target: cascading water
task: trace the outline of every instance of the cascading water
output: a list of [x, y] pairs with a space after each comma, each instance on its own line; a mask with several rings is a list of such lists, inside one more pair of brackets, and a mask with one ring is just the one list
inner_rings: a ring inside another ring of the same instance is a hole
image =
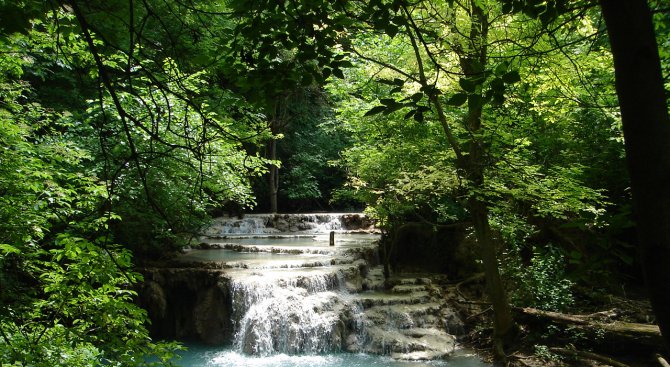
[[233, 311], [242, 315], [237, 324], [234, 345], [236, 349], [247, 354], [268, 356], [276, 353], [295, 354], [315, 354], [333, 351], [338, 342], [337, 322], [339, 318], [336, 308], [339, 301], [336, 293], [328, 290], [330, 281], [325, 277], [311, 278], [304, 288], [295, 284], [269, 284], [264, 279], [233, 283], [233, 301], [240, 310]]
[[[190, 251], [181, 258], [180, 272], [166, 270], [166, 274], [147, 274], [158, 299], [166, 294], [184, 294], [184, 288], [194, 288], [193, 316], [177, 318], [175, 335], [189, 335], [206, 341], [231, 345], [234, 350], [218, 353], [205, 364], [191, 364], [191, 366], [234, 366], [233, 360], [245, 356], [263, 357], [267, 364], [256, 359], [247, 359], [241, 364], [265, 366], [289, 366], [293, 365], [332, 366], [351, 364], [356, 366], [393, 365], [390, 360], [348, 357], [352, 362], [335, 362], [336, 357], [320, 358], [343, 352], [349, 352], [388, 355], [396, 359], [427, 360], [444, 358], [456, 350], [455, 338], [445, 332], [445, 328], [458, 329], [458, 320], [449, 311], [440, 295], [440, 290], [426, 278], [399, 278], [391, 291], [386, 290], [382, 270], [377, 261], [376, 235], [368, 234], [372, 229], [369, 222], [354, 215], [310, 214], [306, 215], [248, 215], [242, 220], [234, 218], [220, 219], [208, 232], [207, 249]], [[198, 290], [187, 269], [204, 268], [210, 284], [206, 291]], [[181, 298], [174, 301], [165, 298], [153, 314], [170, 315], [179, 313], [161, 307], [186, 301]], [[171, 285], [176, 291], [166, 291], [168, 277], [183, 279]], [[326, 233], [336, 231], [336, 246], [330, 246]], [[201, 314], [200, 310], [217, 310], [217, 315]], [[315, 356], [320, 362], [308, 362], [306, 356]], [[214, 328], [223, 328], [220, 332], [211, 333]], [[475, 359], [472, 366], [482, 366]]]
[[332, 231], [340, 232], [357, 231], [371, 231], [373, 223], [360, 214], [250, 214], [240, 218], [232, 218], [228, 217], [216, 219], [213, 225], [207, 229], [207, 235], [217, 237], [232, 235], [257, 235], [284, 233], [283, 234], [295, 233], [323, 234]]
[[219, 235], [236, 234], [264, 234], [276, 232], [278, 231], [267, 225], [270, 218], [269, 216], [247, 216], [244, 218], [233, 218], [219, 219], [216, 223], [221, 225], [210, 228], [210, 230], [214, 228], [217, 230]]

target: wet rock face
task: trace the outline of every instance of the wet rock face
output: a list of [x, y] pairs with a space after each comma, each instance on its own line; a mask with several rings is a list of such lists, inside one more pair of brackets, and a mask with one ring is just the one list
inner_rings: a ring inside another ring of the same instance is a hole
[[342, 226], [347, 229], [352, 230], [362, 230], [364, 231], [373, 229], [375, 224], [373, 220], [366, 216], [357, 214], [346, 214], [341, 217]]
[[224, 344], [232, 337], [232, 327], [230, 321], [230, 300], [228, 299], [226, 281], [219, 282], [220, 276], [219, 272], [202, 269], [193, 269], [156, 268], [152, 269], [144, 269], [145, 282], [143, 287], [140, 291], [140, 303], [147, 311], [152, 322], [150, 328], [154, 337], [190, 340], [197, 340], [205, 343], [218, 345]]
[[225, 344], [230, 336], [231, 331], [230, 324], [230, 318], [224, 307], [227, 303], [226, 296], [219, 287], [210, 287], [201, 292], [198, 292], [197, 297], [193, 311], [193, 321], [196, 334], [200, 340], [208, 344], [220, 345]]
[[147, 311], [154, 319], [161, 320], [165, 319], [167, 317], [168, 301], [162, 286], [154, 280], [149, 280], [144, 282], [143, 288], [141, 292], [141, 302]]

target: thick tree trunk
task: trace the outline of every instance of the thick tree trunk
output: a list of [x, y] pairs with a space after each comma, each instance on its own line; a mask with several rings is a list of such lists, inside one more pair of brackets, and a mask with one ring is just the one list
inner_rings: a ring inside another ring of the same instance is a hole
[[639, 239], [639, 252], [651, 303], [667, 346], [670, 347], [670, 127], [659, 57], [650, 11], [645, 0], [601, 0], [601, 5], [609, 35], [615, 65], [616, 87], [620, 105], [633, 198], [633, 204]]

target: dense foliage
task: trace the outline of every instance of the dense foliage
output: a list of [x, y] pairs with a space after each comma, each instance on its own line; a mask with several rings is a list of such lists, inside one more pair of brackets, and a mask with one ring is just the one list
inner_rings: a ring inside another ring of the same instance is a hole
[[[628, 210], [627, 181], [623, 161], [623, 141], [617, 113], [610, 54], [593, 10], [579, 14], [573, 26], [550, 31], [522, 15], [507, 15], [494, 5], [489, 11], [491, 20], [488, 35], [489, 53], [482, 77], [464, 77], [459, 64], [452, 61], [464, 57], [454, 44], [469, 42], [467, 32], [452, 27], [467, 27], [466, 21], [452, 25], [453, 19], [466, 18], [457, 8], [441, 23], [429, 23], [415, 33], [372, 27], [350, 44], [356, 69], [347, 70], [347, 80], [330, 87], [339, 98], [341, 125], [357, 139], [354, 147], [345, 151], [343, 163], [350, 173], [350, 190], [367, 202], [383, 223], [401, 223], [407, 220], [426, 220], [438, 224], [468, 221], [468, 200], [474, 195], [484, 201], [489, 209], [491, 223], [505, 244], [502, 255], [503, 271], [519, 270], [520, 261], [533, 269], [537, 260], [533, 255], [520, 258], [520, 254], [544, 254], [546, 245], [553, 249], [553, 267], [572, 267], [572, 277], [600, 283], [602, 273], [632, 261], [633, 253], [616, 237], [625, 229]], [[473, 144], [482, 145], [483, 184], [469, 183], [466, 167], [457, 163]], [[527, 305], [540, 305], [522, 294], [536, 293], [539, 300], [549, 296], [552, 289], [531, 287], [512, 274], [507, 274], [513, 278], [512, 287], [521, 287], [513, 298]], [[483, 105], [482, 128], [475, 135], [467, 122], [468, 110]], [[422, 21], [441, 8], [434, 3], [414, 6], [412, 17]], [[420, 73], [442, 92], [432, 101], [419, 77]], [[412, 43], [412, 37], [428, 40], [417, 52]], [[443, 133], [446, 122], [458, 149], [452, 149], [449, 134]], [[565, 289], [565, 283], [545, 278], [545, 283]], [[536, 276], [560, 274], [555, 271], [538, 270]]]
[[[592, 296], [606, 287], [639, 277], [634, 248], [630, 185], [624, 162], [624, 139], [614, 81], [612, 54], [599, 8], [589, 1], [354, 1], [101, 1], [0, 1], [0, 68], [0, 365], [144, 365], [151, 354], [164, 362], [171, 357], [176, 345], [152, 342], [147, 332], [147, 314], [134, 304], [135, 285], [143, 279], [134, 269], [134, 262], [168, 255], [194, 238], [214, 213], [230, 206], [284, 211], [367, 208], [389, 239], [407, 221], [463, 227], [478, 244], [496, 314], [497, 337], [512, 329], [508, 303], [561, 311], [575, 303], [578, 289]], [[670, 64], [667, 9], [651, 1], [667, 93]]]
[[[172, 357], [176, 346], [170, 343], [154, 343], [147, 334], [147, 313], [135, 304], [135, 286], [143, 279], [133, 268], [133, 255], [155, 257], [170, 253], [191, 239], [209, 219], [206, 211], [230, 201], [253, 205], [250, 178], [264, 173], [264, 159], [248, 154], [241, 143], [253, 144], [263, 136], [261, 118], [237, 93], [210, 86], [213, 71], [194, 71], [193, 65], [177, 63], [177, 55], [156, 55], [155, 44], [137, 45], [129, 53], [114, 42], [124, 42], [113, 18], [97, 24], [102, 30], [93, 31], [87, 22], [96, 17], [72, 3], [53, 8], [30, 2], [23, 4], [3, 4], [3, 10], [19, 12], [16, 23], [5, 23], [0, 44], [3, 56], [0, 62], [0, 163], [0, 303], [0, 364], [40, 366], [140, 365], [163, 364]], [[145, 31], [149, 37], [167, 36], [156, 27]]]

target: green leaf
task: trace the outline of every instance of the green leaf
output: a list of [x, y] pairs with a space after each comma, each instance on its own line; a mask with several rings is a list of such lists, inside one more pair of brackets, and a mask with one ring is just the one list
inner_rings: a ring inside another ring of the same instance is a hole
[[542, 25], [546, 26], [550, 23], [555, 19], [555, 15], [553, 12], [545, 11], [539, 15], [540, 23], [541, 21]]
[[503, 93], [494, 93], [493, 96], [493, 104], [498, 106], [503, 104], [505, 101], [505, 97]]
[[341, 69], [337, 68], [339, 69], [333, 69], [332, 73], [334, 73], [332, 74], [338, 78], [343, 79], [344, 79], [344, 75]]
[[495, 75], [500, 76], [504, 75], [509, 67], [510, 63], [507, 61], [503, 61], [495, 67], [494, 72]]
[[506, 2], [505, 1], [502, 5], [502, 10], [503, 14], [508, 14], [512, 13], [514, 9], [513, 7], [513, 3], [510, 1]]
[[469, 93], [473, 93], [475, 91], [476, 85], [472, 80], [464, 78], [460, 78], [459, 80], [459, 84], [463, 90], [464, 90]]
[[414, 115], [414, 120], [418, 122], [423, 122], [424, 120], [424, 116], [423, 112], [419, 111]]
[[397, 86], [396, 82], [395, 81], [399, 79], [390, 80], [390, 79], [381, 78], [376, 80], [379, 84], [380, 83], [387, 85], [393, 86]]
[[472, 95], [468, 95], [468, 108], [471, 110], [475, 110], [479, 109], [483, 106], [484, 102], [484, 100], [482, 96], [477, 94], [470, 94]]
[[505, 85], [502, 79], [500, 78], [495, 78], [491, 83], [491, 90], [493, 90], [497, 92], [504, 92], [505, 88]]
[[391, 23], [389, 23], [385, 28], [385, 32], [389, 37], [394, 38], [397, 34], [399, 30], [398, 26], [395, 25]]
[[19, 254], [20, 252], [20, 250], [13, 246], [6, 244], [0, 244], [0, 253], [7, 254], [12, 253]]
[[339, 67], [343, 67], [348, 68], [354, 67], [355, 66], [351, 63], [352, 62], [348, 60], [344, 60], [339, 62]]
[[484, 67], [479, 61], [479, 60], [474, 59], [471, 64], [472, 68], [472, 73], [475, 74], [479, 74], [483, 72], [484, 71]]
[[421, 91], [428, 95], [432, 95], [439, 94], [440, 91], [433, 85], [431, 85], [421, 86], [420, 91]]
[[412, 95], [405, 98], [400, 101], [412, 101], [412, 103], [417, 103], [423, 98], [424, 94], [425, 93], [419, 92], [417, 92]]
[[302, 78], [301, 79], [301, 85], [304, 86], [308, 86], [312, 84], [313, 80], [312, 76], [309, 74], [304, 74]]
[[502, 76], [502, 80], [507, 84], [512, 84], [520, 81], [521, 79], [519, 72], [516, 70], [514, 70], [507, 73]]
[[457, 93], [450, 97], [448, 101], [447, 102], [448, 105], [455, 106], [460, 106], [464, 104], [467, 100], [468, 99], [468, 95], [464, 93]]
[[487, 90], [484, 96], [483, 103], [484, 104], [489, 103], [494, 95], [495, 95], [495, 91], [493, 90]]
[[370, 116], [381, 113], [387, 109], [387, 106], [378, 106], [374, 107], [365, 113], [364, 116]]
[[383, 113], [385, 115], [387, 115], [391, 113], [399, 110], [406, 106], [405, 105], [400, 103], [395, 103], [387, 108]]
[[332, 73], [332, 70], [329, 68], [324, 68], [322, 72], [323, 78], [323, 79], [327, 79]]
[[409, 98], [415, 103], [416, 103], [420, 101], [423, 98], [424, 94], [420, 92], [414, 94]]

